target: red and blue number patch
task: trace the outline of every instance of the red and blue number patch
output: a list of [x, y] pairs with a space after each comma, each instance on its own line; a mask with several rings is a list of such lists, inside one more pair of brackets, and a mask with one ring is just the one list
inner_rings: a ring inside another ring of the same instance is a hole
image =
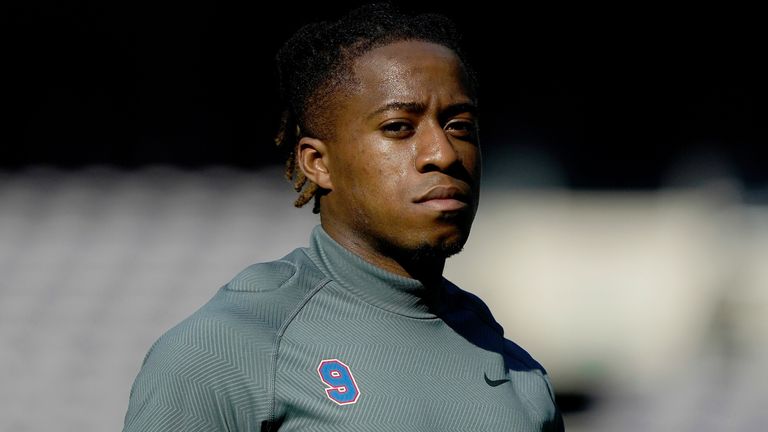
[[349, 367], [344, 363], [337, 359], [327, 359], [321, 361], [318, 366], [317, 371], [321, 379], [327, 386], [325, 390], [328, 398], [339, 405], [345, 405], [357, 403], [360, 395], [360, 391]]

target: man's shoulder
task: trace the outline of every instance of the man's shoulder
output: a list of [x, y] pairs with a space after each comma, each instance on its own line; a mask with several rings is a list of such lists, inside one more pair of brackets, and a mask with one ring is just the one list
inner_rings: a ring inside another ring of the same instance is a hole
[[307, 255], [304, 248], [298, 248], [287, 255], [277, 260], [266, 262], [257, 263], [249, 266], [240, 272], [228, 283], [222, 289], [226, 291], [248, 293], [258, 293], [262, 294], [271, 293], [275, 295], [290, 295], [294, 291], [306, 288], [315, 281], [323, 280], [324, 276]]
[[312, 294], [327, 281], [324, 275], [305, 254], [303, 249], [299, 248], [282, 258], [272, 261], [253, 264], [241, 271], [226, 284], [204, 305], [194, 313], [163, 335], [160, 339], [189, 338], [196, 337], [200, 341], [205, 341], [208, 337], [218, 338], [217, 332], [228, 332], [235, 336], [245, 337], [250, 340], [259, 339], [272, 341], [275, 335], [296, 310], [300, 309]]
[[[279, 260], [251, 265], [238, 274], [198, 310], [162, 335], [152, 346], [144, 358], [144, 362], [131, 390], [131, 400], [126, 418], [126, 430], [161, 430], [151, 428], [147, 429], [147, 425], [157, 426], [158, 418], [179, 418], [205, 425], [208, 430], [219, 430], [226, 424], [246, 424], [251, 418], [266, 419], [271, 412], [273, 392], [271, 381], [274, 371], [274, 355], [280, 334], [309, 299], [328, 281], [300, 248]], [[157, 410], [165, 410], [159, 416]]]
[[445, 279], [444, 284], [450, 306], [463, 309], [472, 312], [474, 316], [482, 321], [499, 334], [503, 334], [503, 329], [494, 318], [491, 311], [482, 299], [472, 293], [462, 289], [452, 282]]
[[513, 363], [516, 369], [525, 370], [536, 370], [546, 375], [546, 372], [542, 365], [536, 360], [521, 346], [505, 337], [503, 328], [495, 319], [490, 309], [482, 299], [476, 295], [460, 288], [446, 279], [446, 285], [452, 304], [458, 307], [472, 312], [474, 316], [484, 323], [495, 332], [502, 337], [503, 343], [503, 352], [507, 361]]
[[221, 361], [237, 363], [239, 359], [252, 358], [254, 352], [269, 353], [279, 333], [288, 324], [291, 318], [327, 280], [300, 248], [276, 261], [253, 264], [240, 272], [217, 292], [206, 304], [158, 338], [145, 357], [145, 365], [155, 363], [172, 364], [193, 352], [202, 355], [211, 355]]

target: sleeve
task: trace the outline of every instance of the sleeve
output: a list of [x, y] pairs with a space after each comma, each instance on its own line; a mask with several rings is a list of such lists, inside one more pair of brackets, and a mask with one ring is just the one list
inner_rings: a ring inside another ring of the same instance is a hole
[[215, 322], [200, 322], [184, 323], [163, 336], [152, 346], [132, 387], [123, 432], [205, 431], [210, 432], [259, 430], [263, 421], [269, 420], [271, 404], [267, 385], [269, 369], [262, 364], [252, 368], [252, 363], [258, 362], [269, 363], [269, 356], [250, 355], [254, 352], [247, 342], [236, 341], [235, 335], [228, 326]]
[[565, 428], [562, 413], [557, 405], [556, 400], [556, 395], [550, 380], [549, 376], [545, 373], [544, 377], [550, 396], [554, 405], [554, 412], [551, 419], [545, 426], [546, 426], [545, 430], [556, 432], [564, 432]]

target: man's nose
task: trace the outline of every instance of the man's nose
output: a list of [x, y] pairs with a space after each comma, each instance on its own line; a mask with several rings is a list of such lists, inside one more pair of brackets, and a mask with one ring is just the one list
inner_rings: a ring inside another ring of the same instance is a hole
[[423, 173], [433, 171], [446, 171], [459, 160], [459, 156], [449, 136], [443, 128], [438, 124], [431, 124], [422, 131], [417, 144], [418, 145], [416, 163], [418, 171]]

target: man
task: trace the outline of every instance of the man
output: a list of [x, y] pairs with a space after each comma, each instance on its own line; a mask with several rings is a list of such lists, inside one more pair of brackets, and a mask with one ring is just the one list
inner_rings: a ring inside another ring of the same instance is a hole
[[367, 6], [336, 22], [306, 26], [285, 44], [278, 57], [283, 93], [287, 106], [277, 143], [292, 149], [287, 171], [300, 194], [297, 206], [314, 199], [321, 223], [312, 233], [309, 247], [298, 249], [277, 261], [250, 266], [222, 288], [208, 304], [160, 338], [151, 349], [132, 389], [124, 431], [518, 431], [563, 430], [546, 372], [525, 351], [503, 337], [502, 330], [481, 301], [441, 277], [446, 257], [458, 252], [466, 242], [478, 202], [480, 159], [477, 132], [477, 108], [474, 77], [462, 55], [451, 23], [441, 16], [405, 16], [387, 6]]

